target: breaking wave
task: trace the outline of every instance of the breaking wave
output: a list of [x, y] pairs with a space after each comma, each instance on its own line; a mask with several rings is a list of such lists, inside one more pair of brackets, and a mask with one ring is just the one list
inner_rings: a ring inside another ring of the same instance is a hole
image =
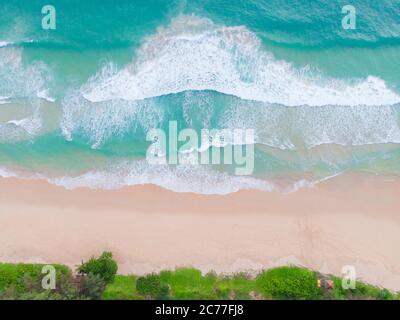
[[366, 105], [392, 105], [400, 102], [400, 96], [389, 88], [384, 81], [376, 77], [370, 76], [366, 79], [341, 80], [323, 77], [320, 73], [310, 68], [297, 69], [287, 62], [278, 60], [263, 47], [259, 38], [243, 26], [233, 27], [220, 26], [205, 18], [181, 15], [173, 20], [169, 26], [159, 28], [157, 34], [147, 38], [136, 54], [132, 63], [118, 71], [111, 67], [106, 67], [89, 81], [83, 93], [84, 97], [93, 102], [105, 101], [115, 99], [136, 100], [192, 90], [212, 90], [246, 99], [291, 106], [307, 105], [312, 106], [339, 105], [347, 106]]

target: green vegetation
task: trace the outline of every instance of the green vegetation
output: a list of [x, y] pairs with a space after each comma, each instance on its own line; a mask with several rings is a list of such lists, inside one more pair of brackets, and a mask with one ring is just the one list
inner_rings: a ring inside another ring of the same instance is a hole
[[256, 287], [255, 280], [245, 273], [240, 273], [229, 276], [218, 276], [214, 273], [209, 273], [203, 276], [201, 271], [193, 268], [179, 268], [174, 271], [162, 271], [159, 275], [155, 274], [146, 275], [137, 279], [136, 284], [137, 293], [143, 298], [148, 299], [177, 299], [181, 300], [198, 299], [251, 299], [251, 292], [255, 293]]
[[106, 284], [104, 280], [101, 276], [97, 274], [90, 273], [86, 275], [88, 276], [83, 277], [81, 282], [80, 285], [80, 292], [82, 296], [86, 297], [91, 300], [99, 300], [101, 299], [106, 286]]
[[261, 273], [257, 278], [257, 287], [262, 294], [267, 298], [288, 299], [318, 299], [322, 297], [322, 290], [318, 286], [318, 280], [315, 273], [307, 269], [296, 267], [279, 267]]
[[110, 284], [108, 284], [103, 294], [103, 300], [141, 300], [145, 298], [143, 296], [137, 293], [136, 286], [137, 277], [132, 275], [133, 276], [128, 276], [116, 275], [114, 281]]
[[200, 270], [192, 268], [179, 268], [173, 271], [163, 271], [158, 274], [153, 273], [141, 277], [116, 275], [117, 266], [110, 252], [105, 252], [98, 258], [94, 257], [77, 268], [75, 277], [72, 272], [67, 266], [59, 265], [54, 265], [56, 272], [56, 290], [46, 290], [41, 287], [43, 277], [41, 264], [12, 264], [8, 263], [0, 264], [0, 299], [59, 300], [83, 299], [92, 300], [98, 299], [111, 300], [172, 299], [220, 299], [224, 300], [235, 299], [341, 299], [345, 300], [360, 299], [381, 299], [385, 300], [400, 299], [400, 294], [357, 281], [355, 290], [346, 290], [342, 288], [342, 279], [332, 276], [320, 274], [307, 269], [293, 266], [274, 268], [261, 272], [255, 277], [245, 273], [239, 273], [231, 275], [218, 275], [214, 273], [202, 274]]
[[333, 299], [344, 300], [363, 300], [367, 299], [382, 300], [396, 300], [400, 299], [400, 292], [397, 294], [395, 294], [386, 289], [378, 287], [358, 281], [356, 283], [355, 289], [351, 289], [347, 290], [343, 289], [341, 285], [342, 279], [337, 277], [332, 277], [334, 284], [334, 288], [332, 296]]
[[202, 276], [201, 272], [196, 269], [189, 268], [185, 269], [178, 269], [174, 272], [168, 271], [164, 271], [160, 273], [160, 277], [165, 285], [169, 285], [171, 289], [174, 298], [179, 299], [213, 299], [217, 298], [215, 294], [214, 290], [216, 279], [217, 278], [210, 274], [211, 275]]
[[44, 290], [41, 286], [42, 278], [46, 275], [42, 273], [43, 264], [17, 264], [5, 263], [0, 265], [0, 299], [12, 299], [35, 300], [57, 300], [66, 299], [79, 296], [75, 287], [70, 284], [73, 278], [71, 270], [67, 266], [61, 265], [53, 265], [56, 272], [56, 290]]
[[15, 300], [72, 300], [81, 299], [90, 300], [101, 299], [105, 290], [106, 284], [113, 281], [117, 270], [117, 264], [112, 258], [112, 254], [106, 251], [97, 259], [93, 257], [87, 262], [79, 266], [77, 270], [81, 275], [74, 277], [71, 270], [67, 266], [61, 265], [51, 265], [55, 268], [56, 276], [56, 287], [54, 290], [50, 289], [43, 289], [42, 284], [43, 277], [48, 273], [42, 274], [43, 264], [9, 264], [11, 263], [0, 264], [0, 299]]
[[138, 293], [147, 298], [154, 299], [168, 299], [169, 295], [169, 287], [163, 283], [160, 276], [155, 274], [150, 274], [145, 276], [138, 278], [136, 282], [136, 288]]
[[[119, 276], [120, 287], [115, 283], [110, 286], [113, 292], [118, 292], [119, 287], [122, 293], [127, 291], [125, 279], [131, 279], [128, 285], [132, 288], [136, 282], [136, 291], [131, 291], [131, 299], [154, 299], [220, 299], [224, 300], [233, 299], [336, 299], [400, 299], [400, 294], [394, 294], [386, 289], [382, 289], [357, 281], [355, 290], [348, 290], [342, 289], [342, 279], [331, 276], [321, 275], [305, 268], [290, 266], [275, 268], [262, 272], [255, 278], [245, 273], [239, 273], [232, 275], [218, 275], [214, 273], [203, 275], [199, 270], [192, 268], [179, 268], [174, 271], [163, 271], [158, 274], [152, 274], [135, 279], [131, 276]], [[331, 280], [333, 284], [332, 288], [319, 287], [318, 280]]]
[[[42, 269], [44, 265], [40, 264], [21, 264], [2, 263], [0, 266], [0, 291], [12, 285], [16, 291], [21, 292], [26, 291], [28, 288], [30, 279], [36, 279], [42, 276]], [[61, 282], [62, 278], [69, 278], [72, 274], [69, 268], [65, 266], [61, 265], [53, 265], [56, 270], [56, 274], [58, 282]]]
[[113, 260], [111, 252], [103, 252], [99, 258], [92, 257], [89, 261], [83, 263], [79, 266], [77, 270], [79, 273], [88, 275], [89, 274], [97, 275], [103, 279], [106, 283], [110, 283], [113, 281], [118, 269], [117, 263]]
[[[43, 276], [42, 269], [44, 265], [40, 264], [15, 264], [5, 263], [0, 265], [0, 298], [14, 295], [27, 295], [27, 293], [38, 291], [41, 284], [41, 280]], [[54, 293], [60, 293], [67, 289], [67, 284], [72, 277], [72, 273], [68, 267], [61, 265], [53, 265], [56, 271], [56, 281], [59, 285]]]

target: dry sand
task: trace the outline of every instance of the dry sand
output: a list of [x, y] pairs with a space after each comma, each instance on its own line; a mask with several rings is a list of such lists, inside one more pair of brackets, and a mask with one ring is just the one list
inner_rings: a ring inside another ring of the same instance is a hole
[[332, 179], [313, 188], [307, 188], [291, 194], [248, 190], [224, 196], [209, 196], [175, 193], [150, 185], [124, 188], [116, 191], [82, 189], [68, 190], [37, 180], [21, 180], [13, 178], [0, 178], [0, 262], [25, 262], [64, 263], [73, 267], [82, 260], [110, 249], [119, 263], [120, 273], [140, 274], [180, 266], [194, 266], [206, 271], [213, 269], [218, 272], [233, 272], [241, 270], [254, 270], [291, 263], [302, 265], [324, 272], [340, 275], [342, 266], [351, 264], [356, 268], [357, 276], [365, 281], [400, 291], [400, 181], [361, 174], [352, 174]]

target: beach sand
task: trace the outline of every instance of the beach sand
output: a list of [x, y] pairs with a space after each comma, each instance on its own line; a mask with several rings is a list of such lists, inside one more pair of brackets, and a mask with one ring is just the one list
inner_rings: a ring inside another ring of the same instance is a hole
[[343, 265], [354, 265], [359, 279], [395, 290], [400, 290], [400, 180], [362, 174], [348, 174], [290, 194], [249, 190], [222, 196], [209, 196], [186, 193], [176, 193], [151, 185], [128, 187], [118, 190], [93, 190], [84, 188], [69, 190], [38, 180], [22, 180], [14, 178], [0, 178], [0, 262], [13, 262], [64, 263], [72, 267], [91, 256], [106, 250], [112, 251], [119, 264], [119, 272], [140, 274], [183, 266], [193, 266], [205, 271], [214, 270], [218, 272], [253, 271], [285, 264], [298, 264], [326, 273], [340, 275]]

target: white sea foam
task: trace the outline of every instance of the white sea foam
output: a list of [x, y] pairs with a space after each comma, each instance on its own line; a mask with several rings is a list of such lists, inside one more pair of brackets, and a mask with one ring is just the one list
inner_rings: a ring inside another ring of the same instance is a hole
[[51, 78], [49, 69], [43, 62], [36, 62], [29, 64], [23, 63], [23, 52], [22, 48], [12, 47], [0, 47], [0, 104], [16, 103], [16, 108], [18, 103], [23, 103], [25, 107], [32, 106], [32, 113], [27, 116], [13, 118], [8, 115], [7, 118], [11, 120], [0, 123], [0, 141], [12, 141], [29, 138], [39, 133], [42, 127], [42, 119], [39, 111], [40, 107], [40, 103], [39, 99], [44, 99], [48, 101], [55, 101], [49, 94], [48, 86]]
[[297, 69], [287, 62], [278, 60], [263, 48], [257, 36], [244, 27], [231, 27], [219, 26], [207, 19], [184, 15], [177, 17], [167, 28], [160, 28], [156, 34], [148, 38], [136, 54], [133, 62], [122, 69], [113, 73], [108, 70], [102, 71], [92, 78], [84, 89], [84, 97], [93, 102], [105, 101], [115, 99], [136, 100], [190, 90], [213, 90], [247, 99], [290, 106], [308, 105], [313, 106], [338, 105], [348, 106], [365, 105], [392, 105], [400, 102], [400, 96], [386, 86], [385, 81], [373, 76], [363, 79], [349, 81], [327, 78], [312, 73], [309, 68]]
[[9, 103], [9, 97], [5, 96], [0, 96], [0, 104], [5, 104]]
[[[12, 141], [14, 142], [25, 139], [29, 139], [38, 134], [42, 130], [43, 126], [43, 122], [41, 113], [40, 104], [33, 103], [25, 106], [28, 112], [25, 116], [16, 117], [15, 119], [8, 120], [0, 123], [0, 142], [8, 142]], [[19, 107], [16, 105], [12, 107]]]
[[9, 46], [9, 45], [13, 43], [5, 41], [0, 41], [0, 48], [3, 47]]
[[[400, 143], [400, 105], [386, 106], [328, 106], [314, 107], [308, 106], [288, 107], [261, 102], [245, 100], [225, 95], [218, 97], [212, 92], [189, 91], [177, 96], [167, 96], [162, 103], [156, 98], [130, 101], [120, 100], [112, 100], [96, 103], [92, 103], [81, 97], [78, 93], [66, 99], [63, 106], [64, 114], [62, 126], [65, 137], [70, 140], [74, 132], [83, 132], [95, 148], [113, 137], [128, 135], [134, 132], [139, 132], [139, 137], [146, 137], [134, 128], [140, 126], [144, 132], [151, 128], [160, 128], [168, 129], [168, 119], [179, 120], [182, 127], [197, 128], [199, 135], [202, 128], [223, 129], [253, 129], [255, 134], [255, 143], [263, 144], [271, 147], [283, 149], [308, 149], [325, 144], [336, 144], [346, 146], [355, 146], [375, 144]], [[202, 148], [198, 151], [203, 151], [211, 146], [221, 147], [232, 143], [227, 136], [223, 142], [213, 139], [211, 144], [207, 142], [208, 136], [202, 136]]]
[[74, 189], [84, 187], [95, 189], [109, 189], [107, 190], [119, 189], [126, 186], [153, 184], [175, 192], [191, 192], [199, 194], [215, 194], [222, 195], [236, 192], [240, 190], [252, 189], [256, 190], [269, 191], [277, 190], [281, 192], [288, 193], [295, 192], [300, 189], [312, 187], [321, 182], [334, 177], [335, 175], [330, 176], [320, 180], [311, 181], [306, 179], [302, 179], [284, 184], [269, 181], [252, 177], [234, 176], [226, 173], [217, 171], [209, 167], [199, 166], [180, 165], [172, 167], [170, 166], [150, 165], [144, 160], [136, 161], [123, 161], [114, 164], [110, 167], [102, 169], [93, 170], [77, 176], [68, 176], [50, 177], [43, 174], [35, 173], [18, 173], [5, 167], [0, 167], [0, 177], [16, 177], [24, 179], [36, 179], [45, 180], [52, 184], [58, 185], [68, 189]]
[[71, 91], [65, 98], [63, 102], [63, 115], [61, 123], [61, 129], [63, 134], [67, 140], [72, 140], [75, 131], [79, 131], [85, 135], [91, 143], [93, 148], [96, 148], [109, 139], [113, 137], [117, 137], [126, 133], [131, 129], [132, 130], [139, 126], [146, 132], [151, 129], [159, 126], [164, 116], [163, 109], [158, 106], [155, 101], [150, 100], [144, 101], [132, 101], [114, 100], [97, 103], [91, 103], [83, 98], [78, 91]]
[[351, 146], [390, 143], [400, 143], [400, 105], [392, 106], [360, 106], [294, 107], [289, 109], [281, 106], [258, 103], [235, 99], [221, 114], [218, 121], [218, 127], [241, 128], [254, 128], [256, 136], [256, 142], [282, 149], [311, 148], [325, 144], [336, 144], [346, 146]]
[[22, 60], [23, 51], [21, 48], [9, 47], [0, 47], [0, 91], [2, 96], [6, 96], [8, 99], [17, 98], [49, 98], [48, 93], [48, 86], [51, 82], [50, 72], [47, 66], [42, 62], [36, 62], [25, 65]]
[[4, 178], [15, 177], [18, 175], [14, 172], [6, 168], [2, 167], [0, 167], [0, 177]]
[[237, 191], [241, 189], [261, 189], [270, 191], [274, 188], [270, 183], [253, 178], [245, 177], [236, 177], [199, 166], [185, 166], [181, 165], [174, 168], [159, 165], [153, 166], [149, 165], [146, 161], [136, 161], [132, 163], [121, 163], [106, 170], [97, 170], [89, 172], [77, 177], [64, 177], [51, 179], [51, 182], [57, 185], [61, 185], [69, 189], [81, 187], [86, 187], [108, 189], [117, 189], [126, 186], [149, 184], [155, 184], [176, 192], [191, 192], [203, 194], [225, 194]]
[[51, 102], [55, 102], [56, 100], [56, 99], [50, 96], [48, 90], [49, 89], [46, 89], [42, 90], [37, 93], [37, 97], [45, 100]]
[[266, 191], [280, 190], [284, 192], [292, 192], [296, 191], [300, 188], [313, 186], [316, 182], [311, 182], [304, 180], [298, 181], [286, 186], [279, 186], [272, 182], [251, 177], [245, 177], [233, 176], [226, 173], [217, 171], [209, 167], [201, 166], [179, 165], [174, 167], [157, 165], [150, 165], [144, 160], [130, 162], [126, 161], [118, 163], [107, 169], [100, 169], [91, 171], [76, 177], [62, 177], [49, 179], [50, 182], [64, 187], [68, 189], [73, 189], [81, 187], [108, 189], [117, 189], [125, 186], [129, 186], [149, 184], [154, 184], [175, 192], [191, 192], [201, 194], [227, 194], [246, 189], [254, 189]]
[[42, 127], [42, 122], [40, 118], [36, 117], [32, 118], [26, 118], [15, 120], [11, 120], [7, 122], [7, 124], [11, 124], [21, 128], [26, 131], [30, 136], [34, 135], [38, 132], [39, 132]]

